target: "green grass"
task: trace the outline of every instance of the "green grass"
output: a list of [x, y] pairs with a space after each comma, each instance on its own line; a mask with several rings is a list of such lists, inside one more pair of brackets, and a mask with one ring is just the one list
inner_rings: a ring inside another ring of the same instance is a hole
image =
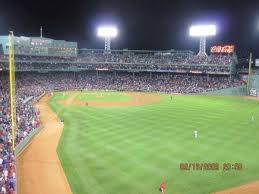
[[[57, 92], [50, 102], [50, 106], [65, 120], [65, 126], [57, 151], [74, 194], [157, 194], [159, 185], [164, 177], [168, 186], [166, 193], [179, 194], [206, 194], [258, 180], [259, 180], [259, 153], [258, 149], [259, 139], [259, 107], [258, 102], [243, 99], [236, 97], [184, 96], [177, 96], [171, 101], [169, 96], [163, 94], [161, 103], [136, 107], [118, 108], [70, 107], [61, 106], [57, 103], [59, 99], [68, 98]], [[220, 163], [220, 171], [180, 171], [179, 164], [184, 163]], [[224, 172], [222, 168], [223, 163], [238, 163], [243, 163], [244, 170], [240, 171], [233, 170]], [[196, 128], [199, 132], [199, 138], [195, 139], [192, 134]], [[94, 96], [96, 93], [83, 93], [79, 96]], [[122, 93], [113, 93], [113, 97], [122, 98]], [[250, 121], [253, 114], [256, 121]], [[110, 97], [104, 96], [103, 101]]]

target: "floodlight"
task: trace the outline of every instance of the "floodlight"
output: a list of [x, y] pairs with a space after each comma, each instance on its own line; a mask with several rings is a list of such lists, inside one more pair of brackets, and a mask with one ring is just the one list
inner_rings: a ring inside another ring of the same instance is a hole
[[103, 27], [99, 27], [97, 31], [97, 36], [105, 38], [105, 49], [106, 53], [107, 51], [110, 52], [110, 40], [111, 38], [115, 38], [118, 34], [118, 29], [116, 27], [112, 26], [101, 26]]
[[206, 51], [206, 37], [209, 36], [215, 36], [216, 34], [216, 26], [214, 25], [193, 25], [192, 27], [191, 25], [189, 32], [190, 36], [195, 37], [199, 37], [200, 39], [200, 49], [198, 55], [207, 56]]
[[216, 34], [216, 26], [214, 25], [194, 25], [196, 26], [191, 26], [190, 29], [190, 36], [198, 37], [215, 36]]
[[113, 38], [117, 36], [118, 32], [117, 28], [112, 26], [105, 26], [103, 27], [99, 27], [97, 33], [98, 36], [101, 37], [108, 37]]

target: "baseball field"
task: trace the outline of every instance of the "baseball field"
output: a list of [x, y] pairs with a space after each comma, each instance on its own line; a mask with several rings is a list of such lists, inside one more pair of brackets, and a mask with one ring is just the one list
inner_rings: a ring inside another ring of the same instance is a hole
[[[159, 193], [159, 184], [165, 179], [167, 186], [166, 193], [173, 194], [207, 194], [254, 182], [259, 179], [259, 153], [258, 149], [259, 137], [259, 105], [257, 101], [236, 97], [192, 96], [144, 93], [106, 92], [58, 92], [49, 100], [49, 105], [64, 123], [64, 127], [57, 150], [58, 155], [71, 189], [74, 194], [155, 194]], [[211, 164], [218, 165], [218, 169], [211, 170], [205, 167]], [[201, 168], [193, 168], [192, 163], [199, 164]], [[198, 133], [195, 139], [194, 130]]]

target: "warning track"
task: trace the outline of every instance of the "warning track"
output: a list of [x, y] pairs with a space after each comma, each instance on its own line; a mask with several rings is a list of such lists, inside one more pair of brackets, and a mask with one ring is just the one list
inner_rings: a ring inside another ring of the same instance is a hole
[[63, 125], [60, 121], [56, 114], [52, 111], [48, 104], [49, 97], [45, 96], [35, 106], [40, 110], [41, 114], [41, 120], [43, 125], [43, 129], [35, 136], [31, 142], [25, 149], [17, 158], [17, 166], [18, 178], [17, 189], [19, 194], [70, 194], [72, 193], [66, 177], [64, 173], [56, 151], [57, 146], [63, 129]]

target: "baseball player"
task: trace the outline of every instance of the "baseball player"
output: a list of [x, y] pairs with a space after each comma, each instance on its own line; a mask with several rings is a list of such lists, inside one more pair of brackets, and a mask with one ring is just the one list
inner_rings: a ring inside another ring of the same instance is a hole
[[198, 138], [198, 131], [196, 129], [194, 132], [194, 137], [197, 138]]
[[166, 185], [165, 181], [162, 181], [160, 185], [160, 188], [161, 194], [165, 194]]

